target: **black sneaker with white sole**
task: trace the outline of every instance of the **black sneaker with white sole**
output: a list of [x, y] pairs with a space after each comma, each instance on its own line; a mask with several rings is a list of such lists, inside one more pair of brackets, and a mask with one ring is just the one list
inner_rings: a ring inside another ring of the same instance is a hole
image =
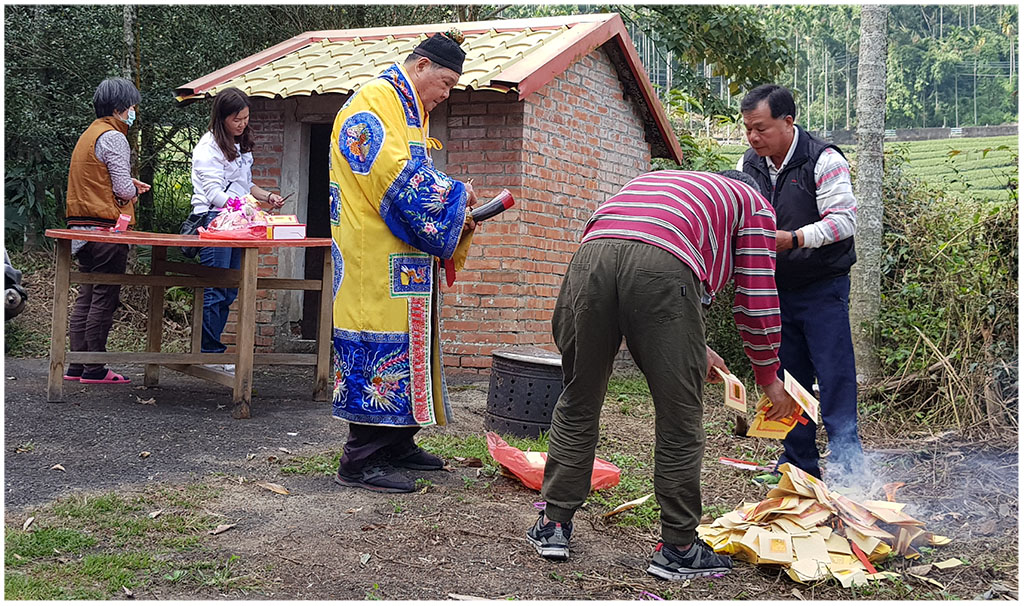
[[415, 491], [415, 483], [389, 465], [374, 464], [365, 466], [361, 471], [354, 474], [348, 474], [339, 469], [334, 479], [335, 483], [344, 486], [362, 488], [376, 492], [393, 493], [409, 493]]
[[547, 559], [564, 561], [569, 559], [569, 542], [572, 532], [572, 522], [560, 523], [552, 520], [543, 525], [544, 513], [542, 510], [537, 521], [527, 532], [527, 538], [541, 556]]
[[727, 556], [716, 554], [711, 547], [696, 537], [691, 546], [685, 552], [681, 552], [673, 546], [663, 542], [658, 544], [647, 572], [660, 578], [672, 581], [679, 581], [718, 574], [728, 573], [733, 567], [733, 560]]

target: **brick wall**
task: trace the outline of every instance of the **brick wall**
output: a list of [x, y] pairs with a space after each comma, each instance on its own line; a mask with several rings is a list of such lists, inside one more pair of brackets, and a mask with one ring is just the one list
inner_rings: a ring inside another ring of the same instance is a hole
[[[254, 185], [279, 192], [283, 157], [284, 114], [281, 104], [253, 96], [249, 119], [255, 136], [254, 162], [252, 170]], [[257, 291], [256, 316], [257, 325], [255, 338], [256, 352], [272, 352], [278, 325], [274, 317], [277, 306], [277, 298], [273, 292], [262, 289]], [[276, 250], [269, 248], [260, 248], [258, 276], [276, 276], [278, 272], [278, 256]], [[237, 302], [232, 307], [221, 341], [233, 352], [236, 341]]]
[[506, 186], [516, 199], [516, 208], [483, 225], [475, 236], [470, 259], [452, 290], [445, 291], [442, 330], [447, 366], [464, 371], [489, 370], [492, 349], [519, 344], [552, 347], [550, 317], [566, 265], [577, 247], [585, 223], [596, 207], [630, 179], [650, 168], [650, 149], [645, 140], [642, 122], [633, 101], [625, 98], [615, 70], [604, 50], [598, 49], [576, 62], [546, 86], [519, 103], [514, 95], [489, 92], [460, 92], [451, 96], [449, 114], [448, 173], [461, 180], [474, 178], [474, 185], [484, 200]]
[[506, 188], [510, 190], [517, 206], [480, 227], [474, 238], [469, 260], [451, 290], [443, 285], [442, 336], [447, 366], [467, 370], [490, 368], [490, 351], [500, 344], [515, 344], [522, 320], [521, 288], [528, 265], [516, 255], [517, 247], [525, 241], [522, 221], [524, 198], [522, 164], [524, 140], [523, 107], [516, 94], [490, 91], [453, 91], [448, 101], [446, 156], [447, 174], [464, 182], [471, 178], [481, 203]]

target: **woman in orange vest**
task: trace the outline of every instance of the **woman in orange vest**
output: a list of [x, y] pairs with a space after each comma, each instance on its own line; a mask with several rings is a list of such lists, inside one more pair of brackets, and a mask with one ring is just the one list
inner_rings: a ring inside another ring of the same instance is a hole
[[[99, 84], [94, 95], [93, 102], [97, 118], [80, 137], [72, 153], [68, 180], [67, 203], [67, 223], [70, 229], [105, 230], [115, 224], [121, 214], [129, 215], [134, 225], [134, 207], [138, 194], [148, 191], [151, 186], [131, 177], [130, 148], [126, 135], [136, 116], [137, 106], [141, 99], [140, 93], [128, 79], [110, 77]], [[70, 339], [71, 351], [103, 352], [119, 300], [120, 285], [82, 284], [70, 320]], [[123, 274], [126, 269], [129, 246], [124, 244], [72, 240], [72, 254], [76, 257], [81, 272]], [[83, 383], [128, 384], [129, 379], [108, 369], [101, 364], [70, 364], [64, 379]]]

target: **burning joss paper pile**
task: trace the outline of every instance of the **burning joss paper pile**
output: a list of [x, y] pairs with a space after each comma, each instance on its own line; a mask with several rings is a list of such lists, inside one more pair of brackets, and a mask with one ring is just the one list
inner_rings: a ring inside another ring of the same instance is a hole
[[804, 583], [826, 579], [831, 574], [845, 587], [894, 576], [892, 572], [878, 572], [871, 563], [881, 561], [893, 551], [909, 559], [921, 557], [915, 546], [948, 544], [951, 539], [924, 531], [924, 523], [903, 513], [904, 504], [893, 502], [891, 491], [887, 490], [887, 500], [856, 502], [828, 489], [822, 481], [788, 464], [778, 467], [782, 474], [778, 486], [769, 492], [766, 499], [758, 503], [747, 503], [710, 523], [698, 526], [697, 534], [717, 552], [756, 564], [782, 565], [792, 579]]

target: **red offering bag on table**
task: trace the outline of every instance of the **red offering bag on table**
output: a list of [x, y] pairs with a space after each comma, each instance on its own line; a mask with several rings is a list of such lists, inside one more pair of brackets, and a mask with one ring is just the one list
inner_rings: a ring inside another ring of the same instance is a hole
[[[539, 491], [542, 485], [547, 453], [543, 452], [531, 452], [525, 453], [521, 450], [509, 445], [499, 435], [487, 431], [486, 435], [489, 452], [494, 460], [506, 468], [527, 487]], [[620, 471], [618, 467], [611, 463], [595, 457], [594, 467], [591, 482], [591, 490], [598, 490], [613, 487], [620, 482]]]
[[198, 232], [199, 238], [210, 239], [247, 240], [252, 239], [267, 239], [267, 214], [259, 208], [258, 202], [249, 195], [242, 198], [232, 198], [228, 200], [223, 209], [211, 222], [207, 228], [199, 228]]

